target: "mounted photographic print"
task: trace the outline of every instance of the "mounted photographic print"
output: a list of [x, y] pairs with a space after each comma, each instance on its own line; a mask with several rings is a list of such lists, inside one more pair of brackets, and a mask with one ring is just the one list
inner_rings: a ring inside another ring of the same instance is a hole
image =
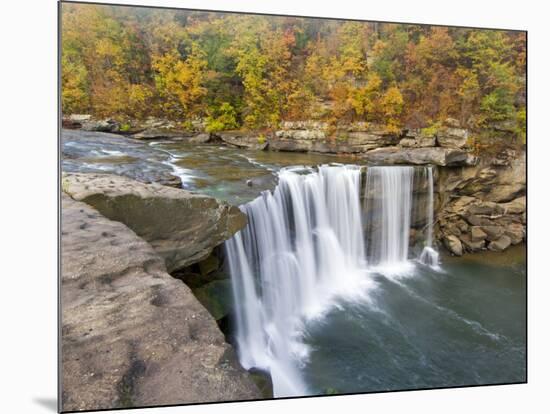
[[66, 2], [60, 2], [60, 316], [59, 403], [62, 412], [521, 383], [526, 380], [526, 32], [510, 30]]

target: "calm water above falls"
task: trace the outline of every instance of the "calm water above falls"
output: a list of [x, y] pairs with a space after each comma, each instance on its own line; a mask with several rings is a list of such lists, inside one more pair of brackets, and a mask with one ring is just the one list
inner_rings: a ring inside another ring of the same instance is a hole
[[264, 190], [273, 189], [277, 183], [276, 174], [282, 167], [293, 165], [314, 166], [320, 164], [334, 162], [349, 163], [351, 157], [301, 153], [285, 153], [238, 149], [215, 144], [193, 144], [182, 141], [143, 141], [117, 135], [77, 130], [62, 130], [62, 170], [70, 172], [92, 172], [120, 174], [142, 181], [160, 181], [176, 177], [181, 180], [184, 189], [218, 198], [235, 205], [242, 204], [253, 200]]

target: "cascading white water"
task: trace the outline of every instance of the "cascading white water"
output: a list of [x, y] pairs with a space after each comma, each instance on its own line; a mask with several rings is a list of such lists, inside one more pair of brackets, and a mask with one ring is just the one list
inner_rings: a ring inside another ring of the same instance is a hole
[[249, 220], [248, 226], [226, 243], [236, 307], [238, 352], [241, 364], [246, 368], [256, 367], [270, 372], [276, 396], [305, 395], [307, 391], [298, 371], [300, 360], [307, 356], [307, 348], [299, 341], [300, 327], [305, 320], [319, 316], [335, 296], [357, 294], [361, 285], [369, 284], [365, 269], [366, 264], [360, 213], [360, 168], [352, 166], [320, 166], [318, 172], [308, 172], [293, 170], [284, 170], [280, 173], [278, 186], [273, 193], [265, 192], [258, 198], [242, 207]]
[[427, 176], [428, 188], [428, 201], [426, 207], [426, 234], [425, 245], [419, 258], [420, 262], [435, 269], [439, 269], [439, 254], [433, 247], [433, 235], [434, 213], [433, 214], [434, 196], [433, 173], [432, 167], [428, 167], [423, 170]]
[[366, 206], [368, 213], [369, 251], [369, 262], [384, 273], [401, 273], [406, 272], [411, 268], [408, 259], [410, 229], [412, 205], [412, 196], [414, 168], [407, 166], [398, 166], [394, 167], [371, 167], [367, 169], [366, 191]]
[[335, 298], [364, 298], [363, 294], [374, 285], [367, 267], [367, 256], [374, 270], [384, 273], [412, 266], [408, 258], [414, 167], [371, 167], [367, 169], [365, 193], [368, 215], [367, 231], [370, 245], [365, 245], [362, 215], [361, 184], [361, 169], [356, 166], [320, 166], [317, 171], [310, 169], [284, 169], [279, 174], [279, 184], [273, 193], [265, 192], [255, 200], [240, 207], [248, 216], [248, 226], [225, 243], [235, 302], [237, 348], [241, 364], [245, 369], [256, 368], [270, 372], [275, 397], [309, 394], [300, 373], [300, 366], [307, 359], [308, 349], [301, 340], [302, 327], [309, 319], [319, 317], [334, 304]]

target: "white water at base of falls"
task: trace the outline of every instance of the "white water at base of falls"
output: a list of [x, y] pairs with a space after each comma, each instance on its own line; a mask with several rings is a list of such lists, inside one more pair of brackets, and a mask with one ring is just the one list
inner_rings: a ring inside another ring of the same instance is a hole
[[426, 238], [425, 245], [419, 258], [419, 261], [423, 264], [431, 267], [432, 269], [440, 271], [441, 269], [439, 265], [439, 254], [433, 247], [433, 232], [434, 216], [433, 212], [434, 198], [434, 194], [433, 171], [432, 167], [427, 167], [422, 171], [427, 175], [428, 191], [428, 201], [426, 204], [426, 219], [427, 223], [426, 228]]
[[[232, 283], [235, 304], [237, 349], [241, 365], [246, 369], [257, 368], [271, 373], [274, 397], [307, 395], [308, 391], [299, 369], [308, 358], [308, 349], [301, 339], [304, 324], [309, 320], [320, 317], [335, 304], [336, 299], [369, 301], [367, 291], [376, 286], [368, 271], [400, 271], [413, 266], [408, 257], [414, 167], [372, 167], [368, 169], [366, 194], [373, 191], [373, 197], [366, 202], [377, 217], [379, 235], [371, 240], [372, 246], [365, 246], [362, 214], [361, 185], [361, 170], [358, 166], [329, 166], [324, 165], [315, 170], [295, 169], [283, 169], [279, 174], [279, 184], [273, 193], [265, 192], [255, 200], [240, 207], [248, 217], [248, 225], [225, 243]], [[374, 266], [367, 266], [367, 256]], [[374, 221], [370, 214], [366, 220]]]

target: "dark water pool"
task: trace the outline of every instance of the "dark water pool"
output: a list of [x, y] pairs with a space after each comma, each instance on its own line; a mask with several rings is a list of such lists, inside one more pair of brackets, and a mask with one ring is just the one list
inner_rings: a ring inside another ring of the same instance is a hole
[[445, 258], [443, 262], [444, 273], [438, 273], [418, 264], [414, 275], [397, 278], [373, 274], [377, 287], [369, 292], [370, 302], [352, 303], [341, 302], [321, 320], [307, 324], [304, 341], [311, 347], [310, 357], [301, 370], [313, 394], [367, 392], [485, 384], [524, 382], [526, 378], [526, 283], [524, 246], [520, 246], [504, 254], [488, 253], [464, 258]]

